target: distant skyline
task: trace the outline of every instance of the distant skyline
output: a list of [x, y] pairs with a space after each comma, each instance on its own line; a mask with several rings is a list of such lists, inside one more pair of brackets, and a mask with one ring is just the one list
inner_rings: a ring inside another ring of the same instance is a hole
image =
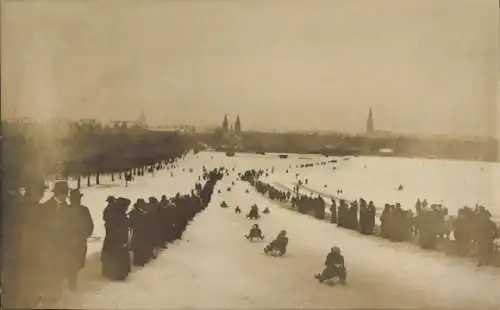
[[257, 1], [237, 0], [215, 1], [42, 1], [3, 1], [2, 7], [2, 116], [84, 118], [136, 120], [144, 109], [148, 121], [152, 126], [186, 124], [205, 128], [219, 125], [225, 112], [233, 119], [239, 113], [245, 130], [302, 131], [308, 130], [365, 133], [368, 108], [373, 108], [376, 129], [405, 134], [472, 136], [500, 136], [499, 83], [499, 39], [498, 0], [365, 0]]

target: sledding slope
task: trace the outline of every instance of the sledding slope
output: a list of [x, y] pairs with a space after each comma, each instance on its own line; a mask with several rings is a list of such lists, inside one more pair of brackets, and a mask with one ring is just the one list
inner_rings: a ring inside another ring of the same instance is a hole
[[[251, 190], [247, 195], [248, 185], [238, 181], [229, 193], [226, 189], [236, 177], [228, 176], [217, 185], [210, 207], [197, 216], [185, 233], [184, 240], [172, 246], [157, 259], [146, 267], [135, 271], [125, 283], [109, 283], [96, 290], [69, 296], [56, 307], [63, 308], [114, 309], [193, 309], [230, 308], [234, 309], [319, 308], [442, 308], [497, 309], [500, 304], [500, 273], [493, 269], [477, 269], [470, 265], [435, 253], [427, 253], [402, 245], [394, 245], [383, 240], [362, 236], [281, 208]], [[312, 275], [322, 269], [325, 255], [332, 245], [340, 245], [346, 258], [348, 273], [348, 285], [331, 287], [319, 284]], [[252, 203], [257, 203], [261, 209], [266, 206], [271, 207], [271, 213], [258, 221], [266, 237], [266, 242], [249, 243], [244, 237], [252, 223], [244, 217]], [[289, 253], [285, 258], [273, 258], [264, 255], [262, 247], [282, 229], [287, 229], [290, 238]], [[243, 214], [235, 215], [233, 208], [237, 204], [243, 209]], [[219, 208], [219, 204], [223, 199], [232, 207], [228, 209]], [[216, 194], [219, 187], [221, 194]]]

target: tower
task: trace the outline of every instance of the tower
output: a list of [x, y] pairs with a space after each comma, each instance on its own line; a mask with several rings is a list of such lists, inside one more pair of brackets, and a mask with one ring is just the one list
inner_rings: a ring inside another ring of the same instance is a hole
[[236, 135], [239, 135], [241, 132], [241, 123], [239, 115], [238, 114], [234, 125], [234, 131]]
[[142, 127], [146, 127], [147, 119], [146, 121], [146, 116], [144, 110], [141, 110], [141, 113], [137, 121], [138, 125]]
[[228, 122], [227, 113], [224, 117], [222, 125], [222, 128], [223, 132], [227, 134], [229, 131], [229, 126]]
[[367, 121], [366, 126], [366, 130], [367, 134], [371, 134], [373, 133], [375, 129], [374, 128], [374, 124], [373, 115], [371, 107], [370, 107]]

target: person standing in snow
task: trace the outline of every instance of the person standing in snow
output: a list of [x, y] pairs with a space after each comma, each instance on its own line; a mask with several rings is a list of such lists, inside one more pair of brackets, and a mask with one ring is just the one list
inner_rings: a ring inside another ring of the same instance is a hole
[[111, 209], [113, 205], [116, 200], [117, 199], [113, 196], [108, 196], [106, 200], [107, 204], [103, 211], [103, 220], [105, 221], [106, 217], [107, 219], [107, 214]]
[[494, 241], [497, 237], [497, 228], [495, 223], [491, 219], [491, 213], [483, 208], [478, 212], [476, 226], [477, 224], [476, 233], [476, 239], [478, 259], [478, 266], [486, 265], [490, 263], [493, 255], [494, 245]]
[[43, 244], [44, 250], [40, 258], [45, 269], [51, 271], [46, 274], [47, 285], [46, 286], [47, 291], [45, 295], [48, 300], [54, 301], [58, 299], [62, 292], [62, 287], [63, 281], [66, 276], [66, 271], [68, 267], [68, 250], [69, 238], [72, 227], [71, 218], [68, 209], [67, 199], [69, 190], [69, 184], [65, 181], [56, 181], [54, 184], [53, 195], [50, 199], [41, 205], [41, 211], [43, 214], [41, 231], [43, 231], [44, 236]]
[[131, 271], [129, 249], [129, 221], [126, 212], [131, 202], [130, 200], [122, 197], [120, 197], [110, 205], [108, 210], [105, 214], [104, 222], [105, 221], [106, 236], [103, 243], [103, 247], [101, 252], [102, 272], [103, 276], [111, 280], [118, 281], [124, 281]]
[[161, 220], [160, 215], [160, 208], [158, 199], [155, 197], [150, 197], [147, 205], [149, 217], [151, 234], [151, 241], [153, 249], [153, 255], [152, 253], [153, 258], [156, 258], [160, 249], [162, 248]]
[[23, 194], [19, 189], [20, 184], [9, 179], [2, 189], [2, 202], [0, 206], [2, 213], [2, 241], [1, 245], [2, 273], [2, 303], [5, 308], [30, 308], [36, 304], [39, 294], [45, 286], [44, 270], [39, 259], [44, 250], [38, 224], [41, 216], [39, 202], [43, 194], [43, 189], [40, 191], [36, 190], [39, 184], [29, 187]]
[[158, 202], [159, 210], [160, 234], [161, 232], [161, 247], [163, 248], [167, 248], [167, 242], [169, 242], [169, 237], [170, 221], [168, 213], [169, 212], [168, 207], [169, 209], [169, 202], [166, 197], [166, 195], [162, 195], [160, 201]]
[[337, 211], [336, 200], [332, 198], [331, 201], [331, 208], [330, 206], [331, 217], [330, 222], [334, 224], [337, 223]]
[[136, 201], [132, 210], [129, 214], [130, 220], [130, 226], [132, 230], [131, 247], [133, 254], [133, 264], [136, 266], [144, 266], [152, 258], [153, 254], [152, 230], [150, 214], [148, 214], [147, 205], [143, 198], [141, 198]]
[[371, 234], [370, 235], [374, 233], [375, 225], [376, 208], [372, 200], [368, 204], [366, 216], [367, 216], [367, 234]]
[[360, 233], [364, 234], [368, 234], [368, 218], [367, 205], [366, 201], [362, 198], [360, 200], [359, 219], [359, 223]]
[[20, 279], [20, 287], [22, 290], [22, 302], [27, 305], [21, 304], [21, 308], [29, 308], [28, 305], [36, 304], [39, 297], [39, 293], [43, 291], [46, 286], [45, 281], [46, 277], [44, 273], [49, 271], [44, 271], [43, 267], [40, 263], [40, 258], [45, 250], [43, 242], [45, 237], [40, 233], [42, 224], [39, 219], [43, 218], [43, 213], [41, 213], [40, 202], [44, 194], [46, 187], [43, 180], [36, 180], [26, 190], [22, 204], [22, 208], [17, 211], [22, 211], [22, 223], [19, 227], [21, 229], [22, 242], [20, 243], [22, 253], [19, 261], [22, 267]]
[[81, 201], [83, 194], [77, 189], [70, 191], [69, 199], [70, 203], [68, 210], [70, 212], [71, 222], [73, 228], [71, 232], [71, 242], [68, 246], [71, 252], [69, 253], [68, 282], [70, 290], [76, 290], [77, 280], [79, 271], [84, 268], [87, 251], [87, 239], [93, 234], [94, 226], [88, 207], [82, 205]]

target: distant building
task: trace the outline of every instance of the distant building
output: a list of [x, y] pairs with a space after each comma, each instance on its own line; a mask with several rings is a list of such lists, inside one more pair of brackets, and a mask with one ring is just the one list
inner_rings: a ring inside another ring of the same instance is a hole
[[241, 123], [239, 115], [238, 114], [234, 125], [234, 132], [236, 135], [240, 135], [242, 131], [241, 130]]
[[228, 134], [229, 132], [229, 124], [227, 116], [227, 114], [225, 114], [222, 125], [222, 130], [224, 134]]
[[369, 135], [373, 134], [375, 130], [374, 125], [373, 115], [371, 107], [370, 106], [368, 118], [366, 124], [366, 133]]
[[394, 134], [389, 131], [376, 130], [375, 128], [374, 119], [373, 115], [372, 108], [370, 107], [367, 120], [366, 123], [366, 134], [371, 137], [383, 137], [394, 136], [392, 135]]
[[136, 126], [143, 128], [147, 128], [147, 123], [146, 116], [144, 110], [142, 110], [140, 115], [136, 122], [135, 123]]

